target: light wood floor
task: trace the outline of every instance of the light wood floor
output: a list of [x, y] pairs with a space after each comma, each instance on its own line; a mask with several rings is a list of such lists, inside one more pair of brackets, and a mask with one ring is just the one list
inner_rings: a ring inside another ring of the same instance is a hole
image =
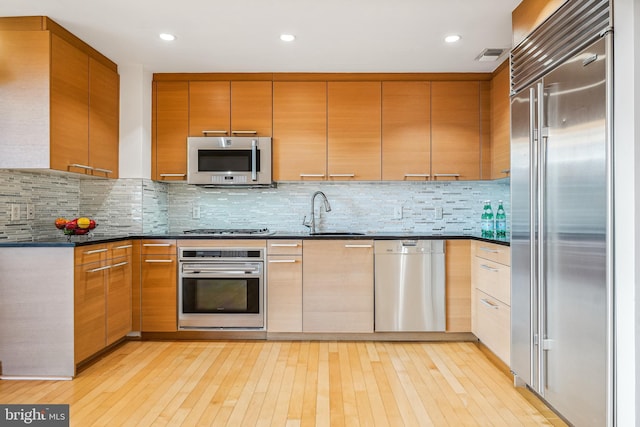
[[233, 342], [147, 342], [132, 341], [126, 343], [83, 371], [72, 381], [0, 381], [0, 403], [44, 404], [69, 403], [72, 426], [314, 426], [512, 426], [564, 425], [528, 395], [513, 388], [510, 378], [494, 366], [474, 343], [313, 342], [277, 342], [269, 341]]

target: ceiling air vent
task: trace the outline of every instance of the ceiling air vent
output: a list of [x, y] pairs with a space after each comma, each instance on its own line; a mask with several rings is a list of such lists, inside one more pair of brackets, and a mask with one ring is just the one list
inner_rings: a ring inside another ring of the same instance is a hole
[[493, 48], [487, 48], [482, 51], [475, 59], [480, 62], [495, 61], [505, 52], [505, 49]]

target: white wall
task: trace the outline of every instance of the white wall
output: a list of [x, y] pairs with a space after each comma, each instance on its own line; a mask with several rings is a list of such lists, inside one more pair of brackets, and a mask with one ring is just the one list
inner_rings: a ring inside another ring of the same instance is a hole
[[119, 174], [120, 178], [151, 178], [151, 125], [152, 73], [146, 72], [141, 64], [128, 64], [126, 65], [119, 65], [118, 69], [120, 76], [120, 147]]
[[640, 166], [640, 3], [636, 0], [614, 0], [614, 106], [615, 216], [615, 274], [617, 353], [616, 360], [617, 426], [640, 426], [638, 411], [640, 407], [640, 392], [638, 376], [640, 369], [640, 343], [638, 339], [640, 308], [637, 292], [640, 274], [640, 170], [636, 165]]

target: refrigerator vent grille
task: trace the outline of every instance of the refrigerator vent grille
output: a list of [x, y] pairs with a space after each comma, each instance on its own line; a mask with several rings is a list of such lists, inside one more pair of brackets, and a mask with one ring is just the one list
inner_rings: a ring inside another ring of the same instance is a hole
[[512, 95], [539, 78], [587, 45], [593, 42], [610, 28], [610, 0], [569, 0], [555, 13], [537, 28], [517, 46], [513, 48], [510, 55], [511, 63], [511, 83]]

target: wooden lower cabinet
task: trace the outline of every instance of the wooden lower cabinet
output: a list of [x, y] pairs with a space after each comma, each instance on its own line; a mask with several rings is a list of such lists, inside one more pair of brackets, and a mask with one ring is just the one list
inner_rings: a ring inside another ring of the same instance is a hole
[[141, 274], [141, 331], [146, 332], [177, 332], [177, 269], [176, 246], [175, 241], [158, 240], [158, 241], [142, 241]]
[[131, 331], [132, 259], [132, 244], [129, 240], [110, 244], [100, 244], [77, 247], [75, 251], [74, 293], [74, 323], [75, 359], [76, 363], [81, 362], [124, 337]]
[[302, 306], [303, 284], [302, 241], [268, 241], [267, 274], [267, 331], [272, 332], [302, 332]]
[[471, 332], [471, 280], [470, 247], [471, 242], [468, 240], [447, 240], [445, 248], [446, 278], [446, 332]]
[[333, 240], [329, 241], [309, 240], [304, 242], [303, 253], [304, 258], [303, 277], [303, 332], [355, 332], [362, 333], [373, 332], [374, 312], [374, 262], [373, 240]]
[[505, 246], [482, 242], [473, 241], [472, 246], [471, 258], [472, 268], [472, 275], [471, 282], [473, 290], [472, 315], [472, 331], [480, 341], [503, 361], [509, 365], [510, 358], [510, 248]]

